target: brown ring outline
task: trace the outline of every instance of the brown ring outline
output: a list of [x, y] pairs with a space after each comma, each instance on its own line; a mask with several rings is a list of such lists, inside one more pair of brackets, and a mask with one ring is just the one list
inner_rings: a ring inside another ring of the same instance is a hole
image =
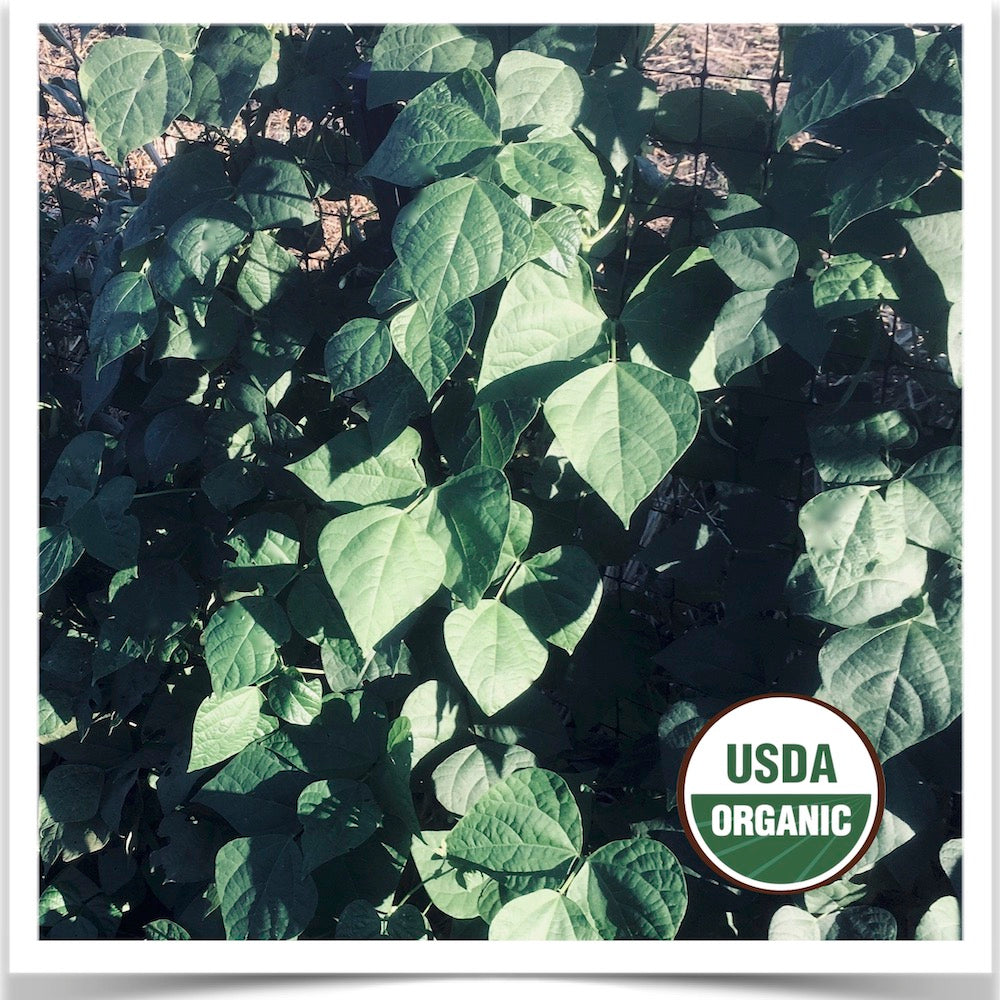
[[[883, 768], [876, 752], [868, 737], [855, 721], [839, 709], [814, 697], [790, 693], [772, 692], [746, 698], [730, 705], [708, 720], [685, 751], [679, 771], [676, 788], [678, 813], [687, 839], [697, 854], [711, 870], [739, 888], [767, 895], [790, 896], [813, 890], [836, 881], [862, 858], [876, 838], [882, 822], [885, 804], [885, 780]], [[686, 812], [684, 796], [684, 785], [691, 756], [705, 734], [726, 715], [749, 703], [770, 698], [792, 698], [814, 703], [837, 715], [851, 727], [861, 739], [875, 766], [878, 789], [876, 819], [865, 842], [854, 856], [831, 876], [821, 881], [793, 890], [763, 889], [740, 881], [721, 869], [705, 852], [694, 835]]]

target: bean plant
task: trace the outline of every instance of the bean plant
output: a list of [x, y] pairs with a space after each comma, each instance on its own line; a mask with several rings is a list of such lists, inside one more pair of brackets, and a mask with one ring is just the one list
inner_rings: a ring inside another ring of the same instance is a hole
[[[960, 935], [961, 247], [961, 29], [947, 24], [784, 28], [771, 96], [699, 84], [660, 94], [642, 66], [652, 26], [110, 25], [88, 37], [76, 80], [44, 81], [42, 97], [84, 117], [103, 154], [93, 195], [66, 194], [63, 223], [43, 214], [43, 298], [54, 309], [72, 280], [88, 317], [85, 343], [67, 364], [43, 329], [39, 561], [41, 934], [51, 938], [401, 939], [952, 938]], [[780, 898], [738, 889], [708, 870], [684, 837], [674, 802], [682, 751], [709, 717], [738, 699], [772, 690], [815, 695], [851, 715], [868, 734], [886, 769], [887, 811], [871, 849], [840, 881]], [[126, 187], [116, 178], [145, 146], [158, 166]]]

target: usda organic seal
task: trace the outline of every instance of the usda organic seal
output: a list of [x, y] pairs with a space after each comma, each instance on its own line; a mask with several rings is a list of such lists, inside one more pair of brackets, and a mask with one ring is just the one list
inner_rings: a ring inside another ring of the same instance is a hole
[[679, 773], [677, 795], [679, 813], [689, 839], [708, 866], [735, 884], [758, 891], [784, 894], [802, 892], [835, 880], [860, 860], [877, 834], [884, 807], [884, 777], [876, 752], [862, 730], [847, 715], [816, 699], [790, 694], [771, 694], [748, 699], [725, 709], [706, 724], [687, 750]]

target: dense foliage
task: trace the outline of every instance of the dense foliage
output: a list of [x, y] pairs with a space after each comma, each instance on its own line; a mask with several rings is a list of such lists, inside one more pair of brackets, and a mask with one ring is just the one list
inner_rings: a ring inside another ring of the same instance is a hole
[[[80, 370], [63, 364], [43, 329], [40, 564], [41, 922], [46, 937], [261, 938], [941, 938], [959, 933], [961, 495], [959, 396], [961, 137], [960, 30], [941, 26], [817, 27], [782, 32], [782, 65], [792, 81], [780, 114], [756, 91], [657, 90], [641, 71], [651, 29], [144, 25], [93, 42], [74, 81], [46, 81], [44, 96], [84, 115], [115, 165], [179, 120], [203, 126], [145, 185], [67, 194], [68, 218], [43, 217], [43, 290], [51, 316], [71, 277], [91, 315]], [[875, 844], [845, 879], [787, 899], [735, 890], [704, 867], [680, 832], [673, 794], [680, 754], [706, 718], [739, 698], [772, 690], [816, 694], [858, 719], [886, 764], [888, 808]], [[318, 203], [366, 195], [379, 211], [344, 232], [348, 253], [306, 270], [300, 256], [323, 242]], [[697, 156], [695, 180], [663, 173], [664, 153]]]

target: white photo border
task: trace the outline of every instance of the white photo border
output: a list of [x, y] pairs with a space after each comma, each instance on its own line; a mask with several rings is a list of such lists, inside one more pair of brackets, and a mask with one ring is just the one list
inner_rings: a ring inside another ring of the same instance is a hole
[[[37, 571], [37, 405], [38, 257], [37, 182], [37, 32], [39, 23], [102, 23], [210, 21], [231, 22], [236, 8], [207, 0], [181, 0], [140, 12], [134, 3], [54, 0], [36, 5], [19, 0], [9, 15], [9, 231], [20, 234], [10, 259], [7, 344], [8, 532], [6, 663], [7, 693], [7, 921], [9, 972], [114, 973], [520, 973], [628, 974], [651, 973], [984, 973], [992, 971], [994, 830], [995, 692], [993, 682], [993, 394], [993, 181], [994, 72], [991, 51], [996, 5], [979, 0], [880, 2], [846, 0], [823, 10], [826, 23], [964, 23], [964, 114], [971, 126], [965, 129], [964, 300], [966, 404], [963, 433], [977, 462], [964, 465], [964, 639], [963, 836], [966, 867], [962, 942], [863, 942], [674, 941], [584, 942], [354, 941], [341, 947], [330, 941], [256, 942], [40, 941], [37, 922], [37, 602], [32, 585]], [[452, 0], [436, 0], [419, 8], [394, 0], [375, 0], [360, 7], [365, 24], [420, 20], [425, 22], [578, 23], [580, 0], [537, 3], [507, 0], [501, 20]], [[702, 23], [802, 23], [803, 6], [786, 0], [753, 3], [709, 0], [692, 9]], [[283, 4], [246, 0], [237, 8], [239, 21], [329, 21], [330, 1], [298, 0]], [[663, 3], [632, 2], [614, 6], [612, 23], [648, 23], [664, 16]]]

